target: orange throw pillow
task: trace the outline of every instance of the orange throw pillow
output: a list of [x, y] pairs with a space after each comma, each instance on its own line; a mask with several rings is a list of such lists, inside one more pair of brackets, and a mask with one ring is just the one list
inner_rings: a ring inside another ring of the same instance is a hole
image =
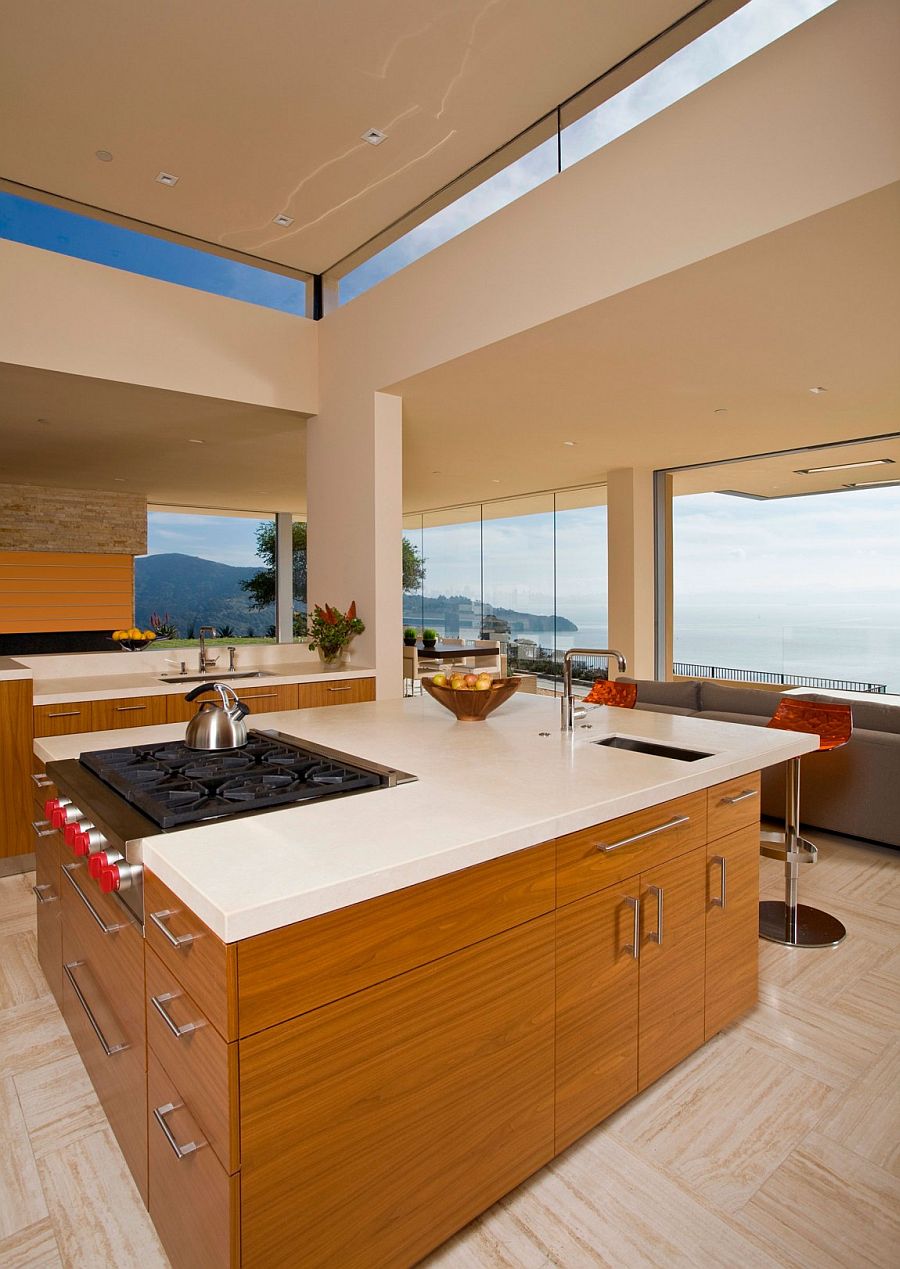
[[599, 704], [624, 708], [634, 708], [637, 697], [637, 685], [633, 683], [623, 683], [601, 679], [596, 679], [589, 693], [584, 699], [584, 704]]

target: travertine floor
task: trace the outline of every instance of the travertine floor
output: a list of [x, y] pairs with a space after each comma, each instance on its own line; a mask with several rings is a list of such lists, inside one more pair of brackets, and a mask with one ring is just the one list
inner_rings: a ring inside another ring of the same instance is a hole
[[[758, 1008], [508, 1196], [428, 1260], [429, 1269], [536, 1269], [540, 1266], [693, 1266], [795, 1266], [809, 1269], [900, 1266], [900, 853], [813, 832], [821, 851], [819, 864], [802, 872], [801, 897], [842, 917], [850, 933], [840, 948], [815, 952], [761, 944], [762, 998]], [[165, 1269], [167, 1263], [35, 959], [33, 900], [28, 876], [0, 879], [0, 1265], [116, 1269]], [[762, 860], [763, 897], [779, 897], [781, 865]]]

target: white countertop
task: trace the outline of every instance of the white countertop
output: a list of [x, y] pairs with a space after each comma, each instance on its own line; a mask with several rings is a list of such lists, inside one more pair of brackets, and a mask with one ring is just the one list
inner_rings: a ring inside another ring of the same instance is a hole
[[[167, 666], [165, 670], [72, 677], [56, 677], [43, 679], [35, 675], [33, 701], [35, 705], [69, 703], [74, 701], [110, 699], [127, 697], [183, 694], [198, 686], [195, 668], [190, 669], [185, 681], [160, 682], [160, 673], [174, 672]], [[374, 676], [375, 670], [369, 667], [346, 667], [339, 670], [325, 669], [319, 664], [306, 661], [293, 664], [283, 664], [259, 677], [233, 678], [226, 675], [222, 681], [232, 686], [239, 696], [242, 689], [270, 686], [298, 682], [321, 682]], [[28, 669], [26, 677], [32, 677], [32, 671]]]
[[[559, 701], [519, 693], [482, 723], [461, 723], [429, 697], [258, 715], [253, 723], [418, 775], [416, 783], [191, 828], [143, 839], [138, 848], [143, 862], [228, 943], [442, 875], [635, 811], [816, 749], [817, 737], [690, 717], [601, 707], [589, 711], [588, 724], [567, 735], [559, 730]], [[184, 736], [184, 723], [35, 740], [35, 753], [45, 761], [79, 756], [81, 752]], [[606, 734], [629, 735], [712, 751], [712, 757], [685, 763], [591, 745]]]
[[0, 659], [0, 681], [7, 681], [29, 679], [33, 678], [33, 672], [28, 666], [21, 664], [13, 658], [3, 655]]

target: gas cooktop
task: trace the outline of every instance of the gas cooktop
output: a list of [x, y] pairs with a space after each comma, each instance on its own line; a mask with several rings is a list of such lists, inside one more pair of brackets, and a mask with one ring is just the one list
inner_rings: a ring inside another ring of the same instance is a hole
[[246, 746], [225, 751], [197, 751], [177, 741], [82, 753], [80, 762], [164, 830], [212, 819], [377, 788], [414, 777], [285, 737], [278, 732], [272, 735], [251, 731]]

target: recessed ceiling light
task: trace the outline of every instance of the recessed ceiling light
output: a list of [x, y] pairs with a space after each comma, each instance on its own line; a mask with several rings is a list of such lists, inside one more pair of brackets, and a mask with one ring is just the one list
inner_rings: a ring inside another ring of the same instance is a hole
[[157, 182], [169, 187], [173, 187], [178, 183], [179, 177], [168, 172], [160, 171], [155, 179]]
[[387, 134], [376, 128], [370, 128], [361, 135], [361, 139], [374, 146], [381, 144], [386, 138]]
[[196, 444], [200, 445], [205, 444], [204, 440], [196, 438], [189, 438], [188, 443]]
[[103, 149], [99, 149], [95, 151], [95, 157], [102, 162], [111, 162], [113, 159], [113, 155], [110, 151]]
[[127, 478], [121, 477], [116, 477], [114, 478], [113, 478], [115, 482], [124, 483], [126, 479]]
[[882, 458], [881, 459], [867, 460], [855, 462], [837, 464], [806, 469], [795, 469], [795, 474], [816, 474], [839, 470], [844, 470], [869, 467], [879, 465], [892, 465], [895, 460]]
[[294, 218], [285, 214], [279, 214], [274, 217], [273, 223], [282, 227], [288, 227], [294, 222]]
[[867, 481], [856, 482], [844, 484], [843, 487], [849, 489], [854, 489], [867, 486], [883, 486], [896, 485], [900, 484], [900, 477], [893, 479], [878, 479]]
[[502, 480], [495, 478], [493, 478], [491, 482], [492, 483], [496, 484], [500, 484]]
[[49, 424], [50, 421], [47, 419], [42, 417], [35, 420], [39, 424], [45, 424], [43, 425]]
[[727, 408], [722, 407], [714, 409], [714, 414], [719, 415], [723, 415], [728, 412]]
[[818, 395], [819, 394], [827, 393], [828, 389], [822, 386], [814, 386], [809, 389], [810, 393]]
[[563, 442], [564, 447], [574, 447], [577, 445], [576, 441], [568, 440]]
[[442, 475], [442, 472], [438, 470], [435, 470], [431, 472], [432, 475], [437, 476]]

